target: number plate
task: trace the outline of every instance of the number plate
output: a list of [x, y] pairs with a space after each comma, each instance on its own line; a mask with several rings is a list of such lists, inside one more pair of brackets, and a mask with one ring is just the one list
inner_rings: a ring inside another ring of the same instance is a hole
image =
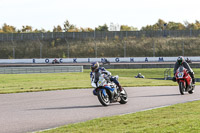
[[179, 72], [181, 73], [178, 73], [178, 78], [183, 78], [183, 72]]

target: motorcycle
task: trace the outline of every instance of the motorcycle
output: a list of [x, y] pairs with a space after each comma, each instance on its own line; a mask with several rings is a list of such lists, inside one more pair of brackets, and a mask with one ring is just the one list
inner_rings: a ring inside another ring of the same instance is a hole
[[140, 72], [137, 76], [134, 77], [137, 78], [145, 78], [145, 76], [143, 74], [142, 76]]
[[186, 69], [182, 66], [180, 66], [177, 70], [176, 75], [175, 73], [176, 80], [179, 85], [179, 90], [182, 96], [183, 94], [184, 96], [185, 92], [189, 92], [187, 93], [192, 94], [194, 91], [195, 86], [192, 82], [192, 79], [190, 75], [187, 70], [188, 69]]
[[[118, 102], [121, 104], [126, 104], [128, 101], [128, 97], [126, 92], [124, 88], [123, 89], [123, 94], [122, 94], [117, 86], [114, 82], [109, 81], [106, 74], [101, 74], [99, 77], [99, 79], [97, 83], [92, 82], [92, 85], [95, 89], [94, 90], [96, 94], [98, 97], [98, 99], [102, 105], [107, 106], [111, 103]], [[114, 79], [115, 77], [117, 81], [118, 80], [118, 76], [114, 76]]]
[[52, 62], [52, 64], [57, 64], [55, 63], [59, 64], [60, 62], [56, 59], [55, 58]]
[[108, 61], [108, 60], [104, 58], [104, 60], [102, 62], [103, 65], [107, 64], [110, 65], [110, 61]]

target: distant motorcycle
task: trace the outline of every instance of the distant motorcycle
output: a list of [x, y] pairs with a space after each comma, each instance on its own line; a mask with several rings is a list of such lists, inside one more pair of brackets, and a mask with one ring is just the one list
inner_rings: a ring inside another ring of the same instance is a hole
[[134, 77], [136, 78], [145, 78], [145, 76], [140, 73], [136, 76]]
[[192, 82], [192, 79], [187, 70], [188, 69], [186, 69], [182, 66], [180, 66], [177, 70], [176, 75], [175, 73], [176, 80], [179, 85], [179, 90], [182, 96], [183, 94], [184, 96], [185, 92], [189, 92], [187, 93], [192, 94], [194, 91], [195, 86]]
[[188, 57], [186, 60], [187, 63], [192, 63], [192, 62]]
[[107, 64], [110, 65], [110, 61], [108, 61], [105, 57], [102, 63], [103, 65]]
[[55, 58], [52, 62], [52, 64], [59, 64], [60, 62], [56, 59]]
[[[101, 74], [99, 77], [99, 81], [96, 83], [92, 83], [92, 86], [96, 89], [93, 91], [95, 91], [101, 104], [105, 106], [107, 106], [111, 103], [118, 102], [121, 104], [126, 104], [128, 101], [128, 97], [126, 92], [124, 88], [123, 89], [124, 93], [122, 94], [119, 89], [115, 83], [107, 80], [105, 79], [108, 79], [106, 74]], [[114, 76], [117, 80], [118, 80], [118, 76]]]

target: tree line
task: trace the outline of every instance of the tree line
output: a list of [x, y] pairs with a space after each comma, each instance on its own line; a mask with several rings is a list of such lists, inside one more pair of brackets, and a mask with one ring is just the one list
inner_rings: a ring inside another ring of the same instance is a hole
[[[89, 28], [77, 27], [76, 25], [72, 24], [67, 20], [66, 20], [63, 25], [58, 25], [53, 27], [52, 31], [46, 30], [42, 28], [43, 29], [33, 29], [33, 27], [28, 25], [23, 25], [21, 29], [17, 29], [17, 28], [11, 25], [9, 25], [5, 23], [3, 25], [0, 29], [0, 33], [32, 33], [51, 32], [85, 32], [102, 31], [109, 31], [113, 30], [128, 31], [138, 31], [138, 29], [137, 28], [132, 26], [124, 25], [119, 26], [112, 23], [111, 22], [110, 27], [106, 24], [102, 25], [100, 25], [94, 29], [87, 27]], [[141, 28], [140, 30], [200, 30], [200, 21], [196, 20], [195, 23], [190, 23], [187, 21], [186, 21], [183, 23], [170, 21], [168, 22], [163, 21], [165, 20], [159, 19], [155, 24], [151, 25], [147, 25]], [[110, 30], [108, 29], [110, 28]]]

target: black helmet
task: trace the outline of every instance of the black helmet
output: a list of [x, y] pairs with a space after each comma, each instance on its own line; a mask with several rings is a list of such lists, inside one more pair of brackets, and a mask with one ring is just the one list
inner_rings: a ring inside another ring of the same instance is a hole
[[96, 71], [99, 67], [99, 63], [98, 62], [95, 62], [91, 63], [91, 69], [92, 71]]
[[177, 61], [180, 65], [183, 64], [184, 60], [185, 59], [181, 56], [179, 56], [177, 60]]

